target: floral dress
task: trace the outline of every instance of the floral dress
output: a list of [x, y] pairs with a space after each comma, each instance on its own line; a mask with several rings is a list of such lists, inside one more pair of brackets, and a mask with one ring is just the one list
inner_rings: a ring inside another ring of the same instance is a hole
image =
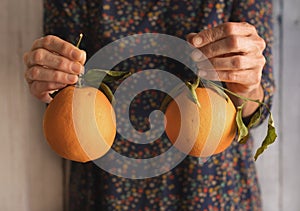
[[[161, 175], [143, 179], [133, 179], [117, 176], [103, 170], [92, 162], [84, 163], [71, 162], [66, 208], [71, 211], [100, 210], [123, 210], [136, 210], [145, 211], [168, 210], [172, 211], [199, 210], [203, 211], [210, 210], [222, 211], [233, 210], [262, 210], [262, 204], [253, 155], [253, 140], [251, 139], [245, 144], [239, 144], [235, 141], [223, 152], [213, 156], [204, 163], [199, 163], [199, 159], [189, 155], [174, 168]], [[204, 29], [213, 27], [225, 22], [249, 22], [255, 26], [260, 36], [264, 38], [267, 44], [264, 54], [267, 60], [262, 77], [262, 83], [264, 90], [264, 102], [271, 107], [272, 94], [274, 85], [272, 73], [272, 57], [271, 53], [272, 37], [272, 4], [270, 0], [98, 0], [67, 0], [63, 1], [53, 0], [44, 0], [44, 33], [56, 35], [74, 44], [80, 33], [84, 33], [84, 38], [80, 47], [87, 51], [88, 59], [105, 45], [128, 35], [145, 33], [149, 32], [167, 34], [184, 39], [187, 34], [193, 32], [198, 32]], [[139, 130], [146, 131], [149, 125], [146, 118], [151, 110], [157, 109], [164, 95], [149, 89], [136, 98], [131, 107], [130, 114], [132, 122]], [[141, 157], [145, 158], [155, 156], [165, 151], [170, 145], [166, 137], [145, 146], [130, 142], [117, 135], [113, 146], [114, 150], [127, 156], [136, 158]], [[120, 62], [114, 69], [119, 70], [126, 69], [133, 72], [156, 67], [162, 68], [167, 65], [169, 70], [182, 77], [190, 77], [181, 74], [182, 67], [175, 62], [170, 62], [164, 58], [147, 56], [132, 57], [129, 61]], [[268, 113], [264, 110], [263, 114], [264, 120]], [[113, 90], [117, 84], [109, 84]]]

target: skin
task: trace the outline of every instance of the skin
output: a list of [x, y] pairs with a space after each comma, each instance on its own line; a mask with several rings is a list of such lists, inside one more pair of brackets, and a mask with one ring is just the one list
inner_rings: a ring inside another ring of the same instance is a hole
[[[224, 81], [228, 89], [236, 93], [249, 98], [263, 100], [263, 90], [261, 86], [261, 77], [263, 68], [265, 64], [265, 58], [262, 53], [266, 46], [265, 42], [258, 34], [254, 26], [247, 23], [231, 23], [225, 23], [213, 28], [204, 30], [198, 33], [191, 33], [187, 35], [187, 41], [200, 50], [207, 57], [204, 58], [196, 52], [192, 54], [192, 58], [198, 65], [200, 76], [206, 79]], [[40, 100], [47, 103], [51, 102], [52, 98], [48, 95], [56, 90], [65, 87], [66, 85], [76, 83], [78, 79], [77, 75], [84, 72], [84, 64], [86, 60], [86, 53], [73, 45], [55, 36], [49, 35], [35, 40], [30, 51], [24, 54], [24, 62], [27, 67], [25, 75], [31, 93]], [[251, 115], [257, 108], [259, 104], [248, 102], [244, 108], [243, 113], [244, 117]], [[236, 106], [242, 104], [241, 100], [231, 95], [232, 100]], [[207, 67], [207, 60], [208, 58], [215, 70]]]
[[51, 102], [52, 99], [49, 94], [70, 84], [73, 84], [77, 82], [79, 74], [84, 72], [84, 64], [86, 60], [86, 53], [73, 45], [55, 36], [49, 35], [34, 41], [33, 45], [30, 51], [24, 54], [24, 62], [27, 67], [25, 74], [25, 78], [28, 82], [30, 93], [43, 102], [47, 103]]
[[[262, 71], [266, 61], [263, 52], [266, 46], [265, 42], [258, 34], [254, 26], [244, 22], [242, 23], [225, 23], [211, 29], [207, 29], [197, 33], [192, 33], [187, 35], [187, 40], [204, 54], [206, 58], [204, 58], [198, 51], [192, 54], [192, 58], [198, 65], [200, 77], [207, 79], [221, 81], [225, 82], [228, 89], [236, 93], [245, 97], [262, 101], [264, 96], [261, 81]], [[246, 117], [251, 115], [258, 108], [258, 104], [253, 102], [248, 102], [243, 109], [243, 116]], [[230, 96], [235, 106], [241, 105], [243, 101], [236, 97]], [[208, 67], [206, 59], [210, 61], [214, 69]]]

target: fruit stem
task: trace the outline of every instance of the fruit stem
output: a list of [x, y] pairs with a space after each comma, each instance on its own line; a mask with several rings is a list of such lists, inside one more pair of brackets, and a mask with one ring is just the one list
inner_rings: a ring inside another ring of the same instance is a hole
[[267, 106], [262, 102], [261, 102], [258, 100], [253, 99], [242, 96], [235, 93], [227, 89], [212, 82], [208, 80], [206, 80], [206, 82], [213, 86], [215, 86], [230, 94], [243, 100], [246, 101], [257, 102], [255, 103], [261, 104]]
[[[82, 79], [83, 73], [80, 73], [78, 76], [78, 80], [77, 85], [78, 87], [82, 87], [83, 85], [83, 81], [82, 83], [83, 77]], [[77, 41], [76, 47], [79, 48], [81, 42], [83, 37], [83, 35], [84, 34], [80, 33], [78, 43]]]
[[83, 35], [84, 34], [80, 33], [78, 43], [77, 41], [76, 47], [79, 48], [81, 42], [83, 37]]
[[196, 88], [199, 86], [194, 85], [198, 82], [194, 83], [187, 82], [186, 84], [190, 92], [192, 101], [200, 108], [201, 108], [201, 105], [200, 105], [196, 91]]
[[226, 92], [231, 94], [232, 95], [241, 99], [244, 101], [249, 101], [254, 102], [265, 107], [270, 115], [271, 113], [271, 111], [267, 104], [265, 104], [265, 103], [258, 100], [253, 99], [242, 96], [231, 91], [227, 89], [212, 82], [208, 80], [206, 80], [207, 82], [213, 86], [215, 86], [221, 89]]
[[186, 81], [186, 84], [189, 89], [190, 90], [192, 99], [196, 105], [200, 108], [201, 108], [201, 106], [199, 102], [198, 97], [195, 90], [197, 89], [200, 83], [200, 77], [198, 76], [196, 80], [197, 81], [195, 81], [192, 83], [188, 81], [187, 83]]

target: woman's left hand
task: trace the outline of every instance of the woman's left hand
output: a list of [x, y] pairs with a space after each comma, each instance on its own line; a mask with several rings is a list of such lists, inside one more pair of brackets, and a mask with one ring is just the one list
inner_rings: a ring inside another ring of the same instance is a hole
[[[263, 91], [261, 85], [261, 81], [262, 71], [266, 61], [263, 52], [266, 46], [265, 42], [258, 34], [254, 26], [244, 22], [241, 23], [229, 22], [217, 26], [213, 28], [204, 30], [198, 33], [191, 33], [187, 35], [187, 39], [192, 45], [200, 50], [205, 56], [202, 55], [199, 51], [195, 51], [192, 55], [193, 60], [197, 63], [199, 70], [200, 77], [210, 80], [221, 81], [225, 82], [228, 89], [242, 96], [262, 100], [263, 98]], [[258, 106], [253, 104], [254, 108], [244, 111], [245, 116], [250, 115]], [[237, 99], [233, 99], [234, 103], [237, 105], [242, 102]], [[213, 68], [206, 62], [208, 58]]]

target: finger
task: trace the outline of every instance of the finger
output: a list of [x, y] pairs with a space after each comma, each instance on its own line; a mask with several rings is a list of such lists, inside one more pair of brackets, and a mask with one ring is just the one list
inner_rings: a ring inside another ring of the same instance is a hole
[[223, 39], [226, 37], [234, 35], [244, 36], [248, 36], [252, 34], [257, 34], [257, 32], [254, 26], [249, 24], [250, 23], [242, 22], [237, 23], [233, 22], [226, 22], [228, 23], [221, 24], [213, 28], [210, 28], [202, 31], [195, 35], [192, 39], [191, 44], [198, 48], [206, 45], [212, 42], [214, 42], [218, 40]]
[[25, 75], [26, 80], [30, 83], [30, 82], [35, 81], [53, 82], [65, 84], [73, 84], [77, 82], [78, 78], [78, 76], [73, 74], [66, 73], [64, 72], [46, 68], [42, 66], [34, 66], [26, 70]]
[[84, 64], [86, 58], [86, 54], [85, 51], [81, 50], [72, 44], [56, 36], [50, 35], [49, 35], [38, 39], [34, 42], [34, 43], [32, 47], [32, 51], [41, 48], [47, 49], [48, 51], [53, 52], [67, 58], [71, 60], [81, 62], [79, 63]]
[[218, 57], [228, 54], [261, 54], [262, 52], [263, 45], [258, 45], [256, 38], [242, 36], [236, 35], [232, 35], [220, 40], [214, 42], [200, 48], [199, 49], [207, 58], [211, 58]]
[[54, 99], [48, 94], [50, 93], [44, 92], [46, 93], [42, 93], [38, 98], [39, 100], [45, 103], [49, 103]]
[[186, 35], [186, 38], [187, 42], [192, 43], [193, 36], [194, 37], [196, 37], [194, 36], [198, 34], [196, 33], [190, 33]]
[[257, 67], [261, 67], [262, 68], [265, 64], [266, 61], [264, 56], [262, 55], [259, 57], [255, 56], [243, 55], [232, 55], [234, 56], [224, 57], [218, 57], [203, 61], [197, 63], [197, 67], [201, 70], [214, 70], [218, 71], [229, 70], [236, 70], [234, 71], [240, 70], [253, 69]]
[[32, 51], [27, 54], [26, 53], [25, 60], [26, 58], [26, 63], [29, 68], [37, 65], [40, 66], [45, 66], [51, 69], [54, 69], [70, 73], [76, 74], [83, 73], [84, 69], [83, 65], [78, 62], [75, 62], [68, 59], [62, 56], [53, 53], [45, 49], [40, 48]]
[[29, 52], [25, 52], [23, 55], [23, 61], [26, 66], [28, 66], [28, 60], [29, 62], [28, 56], [29, 58]]
[[199, 76], [203, 78], [208, 80], [219, 81], [230, 83], [242, 84], [245, 86], [251, 86], [259, 84], [261, 80], [261, 71], [258, 69], [255, 70], [255, 72], [252, 68], [251, 70], [246, 70], [234, 71], [230, 70], [218, 71], [210, 71], [200, 70], [199, 72]]
[[44, 102], [51, 100], [51, 98], [49, 95], [52, 91], [64, 88], [67, 85], [65, 84], [58, 83], [52, 82], [46, 82], [38, 81], [34, 81], [29, 85], [31, 94], [35, 96], [39, 99], [43, 101]]

